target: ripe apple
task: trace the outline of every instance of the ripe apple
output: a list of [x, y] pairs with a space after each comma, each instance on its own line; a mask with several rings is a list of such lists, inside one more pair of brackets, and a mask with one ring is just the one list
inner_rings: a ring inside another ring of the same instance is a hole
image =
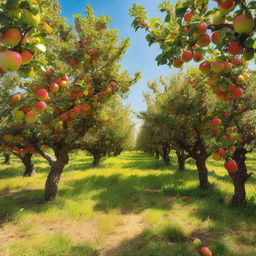
[[60, 78], [63, 80], [67, 82], [68, 82], [69, 78], [67, 75], [64, 75]]
[[204, 22], [201, 22], [197, 28], [196, 32], [198, 33], [196, 34], [204, 34], [208, 28], [208, 24]]
[[33, 57], [32, 53], [28, 50], [25, 50], [20, 53], [20, 54], [22, 58], [22, 64], [24, 65], [30, 63], [32, 61]]
[[242, 59], [239, 59], [232, 56], [230, 59], [230, 60], [232, 63], [233, 64], [237, 67], [242, 65], [243, 62]]
[[247, 73], [243, 73], [242, 76], [243, 76], [245, 81], [250, 79], [250, 75]]
[[20, 54], [18, 52], [12, 51], [2, 51], [4, 52], [0, 52], [0, 65], [3, 70], [7, 72], [14, 72], [18, 70], [19, 69], [22, 62], [22, 58]]
[[225, 65], [221, 62], [215, 61], [211, 63], [211, 70], [214, 72], [219, 73], [223, 71], [225, 67]]
[[218, 118], [214, 118], [210, 121], [210, 125], [213, 126], [217, 126], [221, 125], [222, 121], [222, 120]]
[[237, 75], [236, 82], [239, 84], [245, 83], [244, 82], [245, 79], [243, 75], [239, 75], [238, 77]]
[[232, 69], [232, 63], [228, 61], [223, 61], [224, 67], [224, 72], [227, 73], [231, 71]]
[[13, 47], [17, 45], [18, 45], [22, 38], [20, 31], [16, 29], [11, 28], [11, 29], [6, 30], [3, 34], [2, 37], [4, 42], [9, 45]]
[[69, 116], [71, 119], [75, 119], [76, 117], [76, 113], [75, 112], [71, 112], [70, 111]]
[[211, 40], [215, 45], [216, 43], [216, 45], [221, 43], [222, 41], [219, 36], [219, 31], [214, 31], [212, 34]]
[[19, 121], [23, 120], [25, 117], [25, 115], [23, 111], [21, 110], [17, 110], [16, 112], [15, 110], [14, 116], [14, 120]]
[[30, 111], [30, 107], [26, 106], [25, 105], [22, 109], [23, 112], [26, 113]]
[[209, 73], [211, 70], [211, 64], [208, 62], [202, 62], [199, 66], [199, 70], [204, 73]]
[[80, 107], [81, 110], [86, 111], [90, 109], [90, 105], [86, 104], [82, 104]]
[[64, 113], [59, 116], [60, 120], [65, 121], [67, 121], [69, 117], [68, 116], [66, 113]]
[[200, 251], [201, 255], [204, 256], [212, 256], [213, 255], [211, 251], [208, 247], [202, 247]]
[[76, 106], [73, 108], [73, 111], [78, 114], [78, 113], [82, 112], [81, 111], [80, 107]]
[[218, 4], [218, 7], [221, 9], [227, 10], [231, 8], [231, 6], [232, 8], [234, 4], [234, 0], [217, 0]]
[[180, 59], [175, 59], [173, 62], [173, 66], [177, 68], [179, 68], [183, 65], [183, 61]]
[[225, 162], [224, 166], [227, 170], [229, 172], [235, 172], [239, 169], [238, 168], [236, 161], [235, 161], [232, 159], [230, 160], [226, 162]]
[[193, 53], [189, 50], [185, 50], [182, 54], [181, 59], [183, 60], [181, 61], [187, 62], [191, 60], [193, 56]]
[[109, 86], [111, 86], [109, 87], [113, 89], [113, 90], [117, 88], [117, 83], [115, 81], [111, 81], [113, 82], [110, 82]]
[[196, 52], [194, 53], [193, 54], [193, 59], [195, 62], [199, 62], [203, 59], [203, 55], [201, 53], [197, 52]]
[[218, 151], [218, 155], [221, 157], [224, 157], [226, 154], [226, 150], [222, 148], [221, 147]]
[[232, 93], [235, 88], [235, 86], [231, 84], [229, 84], [229, 86], [228, 84], [226, 88], [227, 90], [228, 91]]
[[243, 93], [243, 89], [239, 87], [236, 87], [232, 92], [232, 94], [233, 98], [238, 99], [240, 99], [242, 97]]
[[234, 153], [236, 149], [236, 147], [234, 146], [230, 146], [229, 149], [230, 152]]
[[248, 34], [253, 30], [254, 26], [254, 22], [253, 18], [248, 16], [244, 14], [241, 15], [237, 16], [236, 16], [233, 21], [234, 28], [237, 33], [243, 33]]
[[244, 49], [243, 46], [241, 46], [238, 42], [234, 41], [235, 42], [230, 42], [228, 45], [228, 52], [233, 55], [237, 55], [242, 53]]
[[28, 25], [35, 27], [37, 27], [41, 21], [41, 18], [39, 14], [35, 15], [33, 15], [30, 11], [26, 10], [25, 10], [23, 14], [23, 22], [27, 24]]
[[203, 34], [201, 38], [197, 41], [197, 44], [202, 47], [208, 46], [210, 44], [211, 40], [210, 36], [207, 34]]
[[31, 112], [28, 112], [25, 114], [25, 118], [28, 123], [34, 123], [37, 119], [37, 114], [33, 111], [29, 111]]
[[47, 104], [45, 102], [41, 101], [39, 102], [37, 102], [34, 107], [35, 107], [36, 110], [42, 112], [47, 108]]
[[21, 99], [21, 95], [19, 94], [14, 94], [11, 99], [12, 102], [19, 102]]
[[67, 88], [68, 86], [68, 82], [64, 80], [60, 80], [58, 83], [58, 85], [62, 88]]
[[188, 12], [187, 13], [186, 12], [184, 16], [184, 20], [186, 23], [190, 22], [193, 16], [193, 13], [192, 12]]
[[213, 153], [212, 155], [212, 159], [216, 161], [219, 161], [221, 158], [219, 154], [217, 153]]
[[51, 85], [50, 83], [49, 90], [49, 91], [54, 93], [58, 91], [59, 91], [59, 85], [56, 83], [52, 83]]
[[68, 128], [72, 128], [73, 126], [73, 122], [71, 121], [67, 121], [66, 124]]
[[49, 97], [48, 91], [46, 89], [40, 88], [42, 89], [37, 90], [36, 95], [38, 99], [43, 101], [48, 99]]

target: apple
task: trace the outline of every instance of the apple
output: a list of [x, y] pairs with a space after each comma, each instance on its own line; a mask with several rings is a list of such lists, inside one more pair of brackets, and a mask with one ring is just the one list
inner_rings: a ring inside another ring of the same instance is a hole
[[253, 31], [254, 26], [254, 22], [253, 18], [248, 16], [244, 14], [241, 15], [237, 16], [236, 16], [233, 21], [234, 30], [238, 33], [243, 33], [248, 34]]
[[68, 128], [72, 128], [73, 126], [73, 122], [71, 121], [67, 121], [66, 124]]
[[11, 29], [6, 30], [3, 34], [2, 37], [3, 41], [7, 44], [13, 47], [19, 44], [22, 38], [22, 36], [19, 30], [11, 28]]
[[204, 256], [212, 256], [213, 255], [211, 251], [208, 247], [202, 247], [200, 251], [201, 255]]
[[237, 55], [242, 53], [244, 49], [243, 46], [241, 46], [238, 42], [234, 41], [235, 42], [230, 42], [228, 45], [228, 52], [233, 55]]
[[239, 75], [238, 77], [237, 75], [236, 82], [239, 84], [245, 83], [244, 82], [245, 79], [243, 75]]
[[210, 125], [213, 126], [217, 126], [221, 125], [222, 121], [222, 120], [218, 118], [214, 118], [210, 121]]
[[239, 59], [232, 56], [230, 59], [230, 60], [232, 63], [233, 64], [237, 67], [242, 65], [243, 62], [242, 59]]
[[244, 142], [245, 141], [241, 138], [236, 141], [240, 144]]
[[64, 75], [60, 78], [63, 80], [67, 82], [68, 82], [69, 78], [67, 75]]
[[218, 43], [219, 45], [222, 41], [219, 36], [219, 31], [215, 31], [212, 33], [211, 40], [212, 42], [217, 45]]
[[232, 159], [230, 160], [226, 162], [225, 162], [224, 166], [227, 170], [229, 172], [236, 172], [238, 170], [238, 166], [236, 162], [237, 161], [235, 161]]
[[198, 247], [202, 245], [202, 241], [199, 239], [197, 238], [193, 240], [193, 246], [197, 248]]
[[86, 111], [90, 109], [90, 105], [86, 104], [82, 104], [80, 107], [81, 110]]
[[[173, 60], [173, 66], [177, 68], [179, 68], [183, 65], [183, 61], [180, 59], [177, 59]], [[1, 66], [1, 62], [0, 64]]]
[[45, 102], [41, 101], [39, 102], [37, 102], [34, 107], [35, 107], [36, 110], [42, 112], [47, 108], [47, 104]]
[[198, 33], [196, 34], [204, 34], [208, 28], [208, 24], [204, 22], [201, 22], [197, 28], [196, 32]]
[[28, 43], [30, 43], [32, 39], [29, 37], [24, 37], [22, 40], [22, 42], [23, 44]]
[[68, 116], [66, 113], [64, 113], [59, 116], [60, 120], [65, 121], [67, 121], [69, 117]]
[[22, 64], [24, 65], [30, 63], [32, 61], [33, 57], [32, 53], [28, 50], [25, 50], [20, 53], [20, 54], [22, 58]]
[[232, 69], [232, 63], [228, 61], [224, 60], [226, 61], [223, 61], [224, 67], [224, 72], [227, 73], [231, 71]]
[[186, 23], [190, 22], [193, 16], [193, 13], [192, 12], [188, 12], [187, 13], [186, 12], [184, 16], [184, 20]]
[[20, 54], [18, 52], [12, 51], [2, 51], [4, 52], [0, 52], [0, 65], [3, 70], [7, 72], [14, 72], [18, 70], [19, 69], [22, 62], [22, 58]]
[[26, 10], [25, 10], [23, 14], [23, 22], [27, 24], [28, 25], [35, 27], [37, 27], [41, 21], [41, 18], [39, 14], [35, 15], [33, 15], [30, 11]]
[[219, 161], [221, 158], [219, 154], [217, 153], [213, 153], [212, 155], [212, 159], [216, 161]]
[[79, 114], [81, 110], [80, 107], [75, 106], [73, 109], [74, 112], [78, 114], [78, 112]]
[[225, 67], [224, 63], [216, 61], [215, 61], [211, 63], [211, 70], [214, 72], [219, 73], [223, 71]]
[[234, 90], [232, 92], [232, 97], [236, 99], [240, 99], [242, 97], [243, 93], [243, 89], [239, 87], [238, 87], [234, 88]]
[[228, 91], [232, 93], [235, 88], [235, 86], [231, 84], [229, 84], [229, 86], [228, 84], [226, 88], [227, 90]]
[[36, 95], [38, 99], [43, 101], [48, 99], [49, 97], [48, 91], [46, 89], [40, 88], [42, 89], [37, 90]]
[[14, 8], [10, 8], [8, 11], [8, 15], [11, 17], [16, 18], [20, 18], [21, 16], [21, 9], [17, 7], [12, 7]]
[[182, 54], [181, 59], [183, 60], [181, 61], [187, 62], [191, 60], [193, 56], [193, 53], [189, 50], [185, 50]]
[[52, 83], [51, 85], [50, 83], [49, 90], [49, 91], [54, 93], [58, 91], [59, 91], [59, 85], [56, 83]]
[[19, 94], [14, 94], [11, 99], [12, 102], [19, 102], [21, 99], [21, 95]]
[[229, 10], [232, 6], [233, 8], [234, 2], [234, 0], [217, 0], [218, 6], [220, 9]]
[[115, 81], [111, 81], [113, 82], [110, 82], [109, 86], [111, 86], [109, 87], [113, 89], [113, 90], [117, 88], [117, 83]]
[[16, 112], [15, 110], [14, 116], [14, 120], [19, 121], [23, 120], [25, 117], [25, 115], [23, 111], [21, 110], [17, 110]]
[[211, 40], [210, 36], [207, 34], [203, 34], [201, 38], [197, 41], [197, 44], [202, 47], [208, 46], [210, 44]]
[[243, 73], [242, 75], [244, 78], [244, 80], [249, 80], [250, 79], [250, 75], [247, 73]]
[[25, 114], [25, 118], [28, 123], [34, 123], [37, 119], [37, 114], [33, 111], [29, 111], [31, 112], [28, 112]]
[[212, 22], [214, 25], [218, 25], [224, 23], [225, 19], [225, 16], [223, 15], [219, 12], [217, 12], [213, 17]]
[[26, 106], [25, 105], [22, 109], [23, 112], [26, 113], [30, 111], [30, 107]]
[[68, 86], [68, 82], [64, 80], [60, 80], [58, 83], [58, 85], [62, 88], [67, 88]]
[[235, 146], [230, 146], [229, 149], [230, 152], [233, 153], [235, 152], [236, 148]]
[[202, 62], [199, 66], [199, 70], [204, 73], [209, 73], [211, 70], [211, 64], [208, 62]]
[[221, 147], [218, 151], [218, 155], [221, 157], [224, 157], [226, 154], [226, 150], [222, 148]]
[[197, 52], [196, 52], [194, 53], [193, 54], [193, 59], [195, 62], [199, 62], [203, 59], [203, 55], [201, 53]]
[[183, 200], [185, 201], [189, 200], [189, 196], [183, 196]]
[[76, 113], [75, 112], [71, 112], [70, 111], [69, 116], [71, 119], [75, 119], [76, 117]]

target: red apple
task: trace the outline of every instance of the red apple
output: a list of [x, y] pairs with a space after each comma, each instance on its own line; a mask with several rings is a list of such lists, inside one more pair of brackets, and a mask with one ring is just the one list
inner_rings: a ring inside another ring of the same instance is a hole
[[28, 112], [25, 114], [25, 118], [28, 123], [34, 123], [37, 119], [37, 114], [33, 111], [29, 111], [31, 112]]
[[197, 52], [196, 51], [193, 55], [193, 59], [195, 62], [199, 62], [203, 59], [203, 55], [201, 53]]
[[186, 12], [184, 16], [184, 20], [186, 23], [190, 22], [191, 18], [192, 20], [193, 14], [192, 12], [187, 12], [187, 14]]
[[231, 8], [234, 4], [234, 0], [217, 0], [219, 8], [222, 9], [227, 10]]
[[25, 105], [22, 109], [23, 112], [26, 113], [30, 111], [30, 107], [26, 106]]
[[22, 62], [22, 58], [21, 56], [18, 52], [12, 51], [2, 51], [4, 52], [0, 52], [0, 65], [3, 70], [7, 72], [13, 72], [18, 70], [19, 69]]
[[201, 255], [204, 256], [212, 256], [213, 255], [211, 251], [208, 247], [202, 247], [200, 251]]
[[74, 112], [76, 113], [80, 113], [81, 110], [80, 107], [75, 106], [73, 109]]
[[115, 81], [111, 81], [113, 82], [110, 82], [109, 86], [111, 87], [109, 88], [116, 89], [117, 87], [117, 83]]
[[224, 166], [227, 170], [229, 172], [235, 172], [239, 169], [238, 168], [236, 161], [235, 161], [231, 159], [232, 160], [230, 160], [226, 162], [225, 162]]
[[235, 86], [231, 84], [227, 85], [227, 91], [231, 92], [232, 93], [235, 88]]
[[218, 153], [220, 157], [224, 157], [226, 154], [226, 150], [222, 148], [221, 147], [218, 151]]
[[56, 83], [52, 83], [51, 85], [50, 83], [49, 90], [49, 91], [54, 93], [55, 92], [59, 91], [59, 85]]
[[230, 42], [228, 45], [228, 52], [233, 55], [237, 55], [242, 53], [244, 49], [243, 46], [241, 46], [238, 42], [234, 41], [235, 42]]
[[202, 62], [199, 66], [199, 70], [204, 73], [209, 73], [211, 70], [211, 66], [209, 62]]
[[202, 47], [208, 46], [210, 44], [211, 40], [210, 36], [207, 34], [203, 34], [201, 38], [197, 41], [197, 44]]
[[16, 30], [18, 29], [12, 29], [12, 28], [7, 30], [3, 33], [2, 37], [4, 42], [9, 45], [13, 47], [17, 45], [18, 45], [22, 38], [20, 31]]
[[220, 44], [222, 41], [219, 36], [219, 31], [214, 31], [212, 34], [211, 41], [215, 44]]
[[68, 82], [64, 80], [60, 80], [58, 83], [58, 85], [62, 88], [67, 88], [68, 86]]
[[59, 118], [61, 119], [59, 120], [66, 121], [68, 120], [68, 115], [66, 113], [62, 113], [64, 114], [61, 114]]
[[49, 98], [48, 91], [46, 89], [40, 88], [42, 89], [37, 90], [36, 95], [38, 99], [43, 101], [48, 99]]
[[224, 67], [224, 72], [228, 73], [229, 72], [232, 70], [232, 63], [228, 61], [223, 61]]
[[213, 118], [210, 123], [211, 126], [217, 126], [221, 125], [222, 121], [221, 119], [217, 118]]
[[232, 94], [233, 98], [238, 99], [240, 99], [242, 97], [243, 93], [243, 89], [239, 87], [238, 87], [234, 88], [234, 90], [232, 92]]
[[36, 110], [41, 112], [45, 110], [47, 108], [47, 104], [45, 102], [41, 101], [39, 102], [37, 102], [34, 107], [35, 107]]
[[181, 59], [183, 60], [181, 61], [187, 62], [191, 60], [193, 56], [193, 53], [189, 50], [185, 50], [182, 54]]
[[21, 99], [21, 95], [19, 94], [14, 94], [12, 97], [11, 101], [14, 102], [19, 102]]
[[204, 34], [208, 28], [208, 24], [204, 22], [201, 22], [197, 28], [196, 32], [199, 34]]
[[179, 68], [183, 65], [183, 61], [180, 59], [175, 59], [173, 62], [173, 66], [177, 68]]
[[24, 65], [30, 63], [32, 61], [33, 57], [32, 53], [28, 50], [25, 50], [20, 53], [20, 54], [22, 58], [22, 64]]
[[233, 21], [234, 28], [237, 33], [243, 33], [248, 34], [253, 30], [254, 26], [254, 22], [253, 18], [248, 16], [244, 14], [241, 15], [237, 16], [236, 16]]
[[236, 67], [241, 66], [243, 62], [242, 59], [239, 59], [232, 56], [230, 59], [230, 60]]
[[67, 82], [68, 82], [69, 78], [67, 75], [64, 75], [60, 78], [63, 80]]

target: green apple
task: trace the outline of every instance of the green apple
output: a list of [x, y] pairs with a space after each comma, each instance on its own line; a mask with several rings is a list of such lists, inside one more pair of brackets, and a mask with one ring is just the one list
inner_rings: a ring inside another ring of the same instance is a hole
[[27, 10], [25, 10], [24, 13], [23, 18], [23, 22], [31, 26], [35, 26], [34, 27], [38, 26], [41, 20], [41, 18], [39, 14], [35, 15], [34, 15], [30, 12]]

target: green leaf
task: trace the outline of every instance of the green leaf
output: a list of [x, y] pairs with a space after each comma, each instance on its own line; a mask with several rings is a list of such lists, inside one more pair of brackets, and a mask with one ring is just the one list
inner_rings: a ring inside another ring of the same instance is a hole
[[187, 10], [187, 8], [177, 8], [175, 12], [176, 16], [179, 17], [183, 17]]

